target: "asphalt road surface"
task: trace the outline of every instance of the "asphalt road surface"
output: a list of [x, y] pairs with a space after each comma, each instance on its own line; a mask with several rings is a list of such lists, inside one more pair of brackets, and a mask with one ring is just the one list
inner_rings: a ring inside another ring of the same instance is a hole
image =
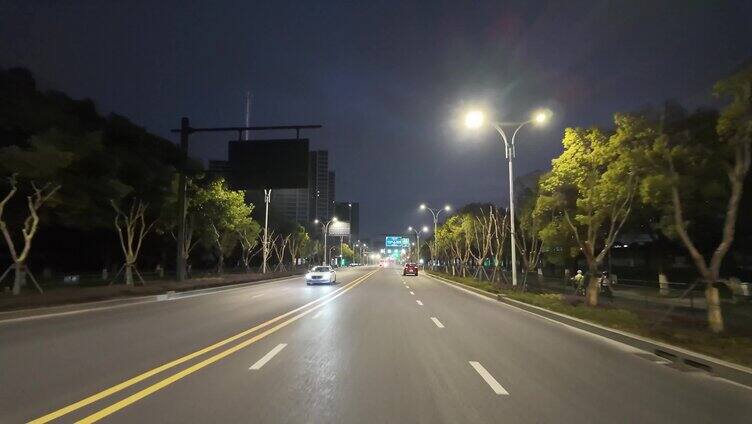
[[0, 422], [55, 422], [182, 423], [193, 422], [232, 423], [519, 423], [689, 423], [750, 422], [752, 415], [752, 389], [694, 371], [676, 369], [655, 356], [466, 292], [425, 276], [403, 277], [399, 268], [358, 268], [339, 271], [337, 285], [308, 287], [300, 277], [248, 287], [68, 315], [0, 323]]

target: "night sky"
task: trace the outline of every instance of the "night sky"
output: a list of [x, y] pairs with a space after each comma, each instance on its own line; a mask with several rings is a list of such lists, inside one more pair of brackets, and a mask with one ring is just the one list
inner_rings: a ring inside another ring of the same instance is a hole
[[[168, 129], [178, 127], [180, 116], [189, 116], [194, 126], [238, 125], [244, 122], [244, 92], [253, 92], [252, 125], [321, 123], [324, 129], [307, 133], [314, 149], [328, 149], [337, 178], [337, 200], [361, 202], [361, 236], [373, 236], [430, 223], [429, 215], [416, 209], [421, 202], [459, 206], [470, 201], [507, 201], [506, 163], [500, 143], [490, 131], [471, 136], [457, 127], [457, 115], [470, 104], [491, 107], [499, 120], [519, 120], [541, 105], [553, 109], [556, 120], [549, 127], [525, 129], [518, 140], [517, 175], [547, 168], [560, 149], [564, 126], [608, 125], [613, 112], [634, 110], [672, 98], [692, 107], [715, 104], [709, 93], [713, 82], [735, 70], [752, 57], [752, 1], [693, 0], [673, 1], [330, 1], [78, 1], [0, 1], [0, 67], [24, 66], [33, 71], [41, 87], [61, 90], [76, 98], [91, 97], [104, 114], [115, 110], [157, 134], [176, 140]], [[206, 159], [224, 158], [227, 137], [193, 136], [191, 154]]]

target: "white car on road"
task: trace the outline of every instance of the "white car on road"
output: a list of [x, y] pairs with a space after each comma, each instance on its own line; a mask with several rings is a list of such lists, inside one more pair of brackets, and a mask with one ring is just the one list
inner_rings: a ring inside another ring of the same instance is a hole
[[316, 284], [336, 284], [336, 272], [329, 266], [316, 266], [311, 269], [305, 276], [306, 283], [309, 285]]

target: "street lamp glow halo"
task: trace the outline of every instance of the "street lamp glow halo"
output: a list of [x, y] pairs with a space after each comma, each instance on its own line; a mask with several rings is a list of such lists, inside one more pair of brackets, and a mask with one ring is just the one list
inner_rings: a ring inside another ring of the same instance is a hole
[[472, 129], [477, 129], [483, 126], [485, 122], [485, 115], [482, 111], [478, 110], [472, 110], [467, 112], [465, 116], [464, 121], [466, 127]]
[[539, 109], [533, 112], [531, 121], [537, 125], [542, 125], [547, 124], [553, 114], [551, 110], [547, 109]]

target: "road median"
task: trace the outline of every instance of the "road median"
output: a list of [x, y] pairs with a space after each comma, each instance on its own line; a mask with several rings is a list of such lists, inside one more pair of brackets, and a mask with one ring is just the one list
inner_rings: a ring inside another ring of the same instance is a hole
[[73, 311], [83, 309], [100, 308], [165, 299], [172, 295], [187, 292], [196, 293], [265, 283], [303, 274], [303, 270], [294, 272], [254, 273], [235, 274], [193, 279], [184, 282], [170, 281], [147, 281], [146, 285], [131, 286], [115, 285], [106, 286], [61, 288], [47, 291], [43, 294], [31, 293], [16, 296], [6, 295], [0, 296], [0, 321], [25, 317]]
[[[589, 308], [579, 306], [581, 317], [571, 315], [574, 307], [568, 306], [560, 295], [521, 293], [495, 288], [491, 291], [481, 283], [482, 288], [476, 287], [463, 281], [459, 278], [426, 271], [428, 276], [444, 283], [557, 322], [602, 336], [660, 356], [684, 368], [712, 373], [717, 376], [752, 387], [752, 368], [748, 368], [748, 361], [752, 361], [752, 343], [747, 339], [739, 345], [738, 339], [732, 341], [738, 344], [721, 358], [692, 350], [677, 343], [671, 343], [657, 339], [662, 333], [649, 328], [641, 328], [639, 319], [628, 311], [608, 308]], [[703, 340], [720, 344], [723, 337], [707, 334]], [[690, 346], [695, 347], [704, 345], [696, 339], [687, 341]], [[714, 351], [718, 351], [718, 346], [713, 346]]]

